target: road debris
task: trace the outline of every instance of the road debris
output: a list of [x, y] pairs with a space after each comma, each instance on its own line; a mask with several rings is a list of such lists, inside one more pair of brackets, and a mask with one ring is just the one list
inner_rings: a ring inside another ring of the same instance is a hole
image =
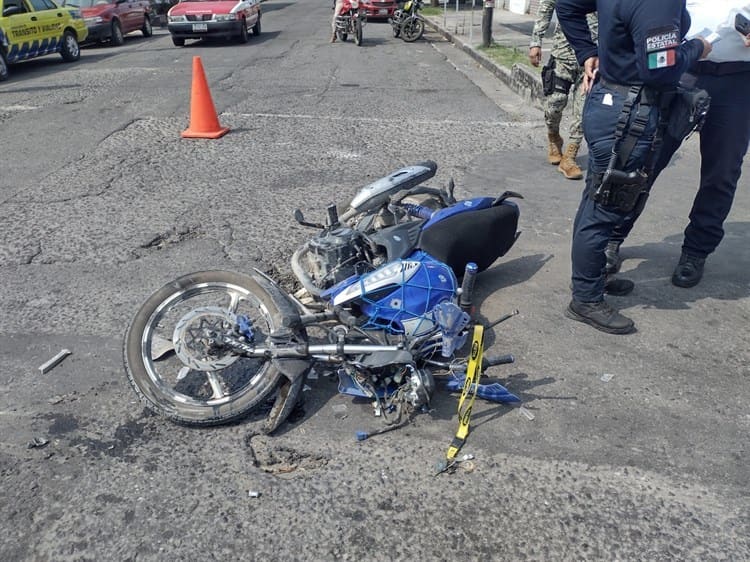
[[460, 458], [454, 459], [450, 461], [446, 460], [442, 460], [436, 463], [436, 475], [446, 472], [452, 473], [455, 472], [456, 468], [465, 464], [468, 465], [467, 469], [468, 473], [474, 470], [474, 463], [470, 462], [476, 457], [472, 454], [463, 454]]
[[606, 383], [611, 381], [614, 377], [616, 375], [609, 373], [604, 373], [600, 378], [601, 381]]
[[48, 361], [43, 364], [39, 367], [39, 371], [43, 374], [47, 373], [62, 361], [66, 357], [72, 353], [69, 349], [63, 349], [56, 355]]
[[248, 492], [248, 497], [253, 498], [259, 498], [262, 492], [251, 490], [249, 491]]
[[519, 409], [520, 413], [530, 421], [532, 421], [535, 419], [535, 415], [529, 410], [522, 406]]
[[35, 437], [35, 438], [27, 443], [27, 447], [28, 449], [37, 448], [41, 448], [45, 446], [50, 442], [46, 439], [41, 437]]

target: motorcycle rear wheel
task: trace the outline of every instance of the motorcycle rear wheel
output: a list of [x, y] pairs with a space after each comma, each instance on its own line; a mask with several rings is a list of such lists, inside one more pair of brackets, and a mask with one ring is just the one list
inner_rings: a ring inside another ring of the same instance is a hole
[[410, 18], [404, 22], [401, 28], [402, 39], [407, 42], [413, 42], [421, 38], [424, 32], [424, 22], [422, 19], [414, 18]]
[[345, 42], [346, 41], [348, 37], [348, 33], [340, 31], [337, 31], [336, 33], [338, 38], [341, 42]]
[[136, 314], [126, 333], [123, 352], [129, 383], [144, 404], [153, 411], [181, 424], [207, 426], [230, 422], [243, 417], [275, 391], [282, 376], [281, 372], [267, 359], [242, 357], [225, 350], [218, 351], [209, 344], [214, 332], [231, 330], [239, 314], [249, 318], [255, 333], [254, 343], [262, 345], [272, 331], [280, 327], [283, 321], [283, 310], [289, 310], [283, 294], [265, 279], [227, 271], [203, 271], [181, 277], [164, 286], [149, 297]]

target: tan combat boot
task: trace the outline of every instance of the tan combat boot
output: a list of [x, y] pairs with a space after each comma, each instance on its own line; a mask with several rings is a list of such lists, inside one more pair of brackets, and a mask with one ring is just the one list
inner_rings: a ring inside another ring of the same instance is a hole
[[549, 143], [548, 152], [548, 163], [555, 165], [560, 164], [562, 157], [563, 140], [557, 132], [553, 133], [548, 131], [548, 139]]
[[583, 172], [577, 164], [575, 160], [579, 150], [579, 143], [570, 143], [561, 159], [558, 169], [567, 179], [581, 179], [583, 176]]

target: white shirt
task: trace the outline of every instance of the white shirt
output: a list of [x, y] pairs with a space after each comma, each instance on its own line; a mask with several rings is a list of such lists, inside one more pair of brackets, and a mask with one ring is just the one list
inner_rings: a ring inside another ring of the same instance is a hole
[[741, 13], [750, 20], [750, 0], [687, 0], [686, 4], [691, 17], [691, 27], [687, 35], [688, 39], [700, 35], [704, 37], [710, 32], [715, 32], [722, 38], [718, 41], [713, 43], [712, 51], [706, 59], [715, 62], [744, 61], [750, 61], [750, 48], [744, 45], [743, 36], [734, 29], [734, 21], [737, 13]]

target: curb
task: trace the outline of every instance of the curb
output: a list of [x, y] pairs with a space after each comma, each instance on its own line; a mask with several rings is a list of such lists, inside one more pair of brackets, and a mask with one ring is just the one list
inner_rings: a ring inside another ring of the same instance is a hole
[[425, 22], [435, 31], [469, 55], [523, 98], [541, 109], [543, 99], [542, 86], [540, 77], [525, 68], [521, 65], [515, 64], [509, 69], [494, 62], [472, 46], [442, 28], [428, 17], [424, 17]]

